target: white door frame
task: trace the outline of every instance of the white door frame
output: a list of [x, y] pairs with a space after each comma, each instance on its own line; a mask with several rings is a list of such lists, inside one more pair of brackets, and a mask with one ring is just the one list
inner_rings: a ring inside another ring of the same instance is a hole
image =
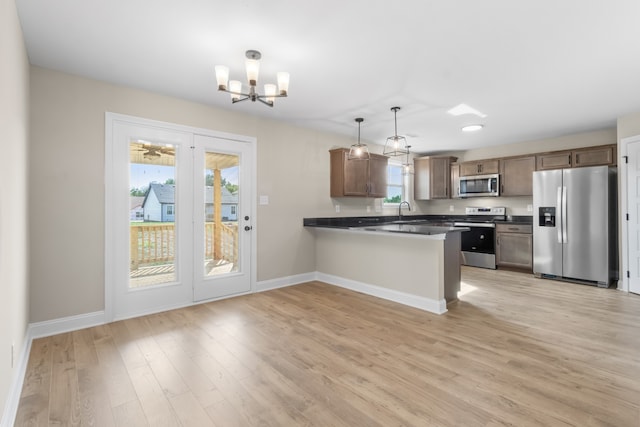
[[628, 225], [626, 215], [628, 211], [627, 192], [628, 167], [625, 160], [628, 154], [628, 145], [632, 143], [640, 142], [640, 135], [633, 136], [621, 139], [618, 149], [619, 154], [618, 163], [618, 176], [620, 187], [619, 200], [620, 242], [621, 247], [620, 260], [620, 279], [618, 283], [618, 289], [627, 292], [629, 291], [629, 280], [627, 276], [627, 271], [629, 271]]
[[[251, 213], [253, 229], [251, 236], [251, 248], [250, 277], [251, 289], [248, 293], [252, 293], [256, 291], [257, 265], [257, 206], [257, 173], [256, 138], [171, 123], [115, 113], [105, 112], [105, 235], [105, 253], [104, 262], [105, 274], [104, 278], [105, 300], [105, 321], [110, 322], [116, 320], [114, 303], [115, 295], [114, 289], [116, 277], [114, 273], [117, 248], [113, 238], [115, 230], [113, 229], [117, 213], [115, 208], [115, 189], [113, 184], [115, 179], [114, 162], [113, 130], [116, 123], [153, 127], [164, 129], [170, 131], [183, 132], [246, 143], [250, 144], [252, 155], [252, 164], [246, 165], [255, 172], [250, 187], [251, 205]], [[190, 301], [181, 301], [170, 307], [159, 307], [157, 311], [177, 308], [201, 303], [206, 301], [193, 302], [193, 292]], [[139, 313], [139, 315], [150, 313]]]

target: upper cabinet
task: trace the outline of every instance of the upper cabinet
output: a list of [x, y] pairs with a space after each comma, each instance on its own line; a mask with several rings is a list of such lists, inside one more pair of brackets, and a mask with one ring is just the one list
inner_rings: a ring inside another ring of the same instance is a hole
[[370, 159], [367, 160], [357, 159], [358, 160], [348, 159], [349, 148], [339, 148], [330, 150], [330, 197], [343, 197], [348, 196], [381, 198], [386, 197], [387, 185], [387, 169], [388, 157], [375, 154], [370, 154]]
[[536, 170], [542, 170], [603, 165], [607, 165], [611, 166], [616, 165], [616, 145], [599, 146], [547, 153], [543, 153], [536, 155], [537, 161]]
[[414, 200], [447, 199], [451, 197], [451, 163], [457, 160], [455, 157], [443, 156], [430, 156], [414, 158]]
[[558, 152], [544, 153], [536, 155], [537, 163], [536, 170], [545, 170], [566, 168], [570, 168], [572, 163], [571, 159], [572, 155], [571, 151], [556, 151]]
[[455, 162], [450, 165], [451, 193], [451, 198], [460, 198], [460, 164]]
[[526, 156], [524, 157], [517, 157], [501, 159], [500, 162], [501, 186], [501, 196], [530, 196], [533, 194], [532, 181], [532, 174], [536, 168], [536, 156]]
[[460, 163], [459, 168], [459, 172], [460, 176], [471, 176], [476, 175], [495, 174], [499, 173], [499, 159], [489, 159], [485, 160], [471, 161]]
[[591, 147], [572, 151], [572, 163], [573, 167], [581, 167], [601, 165], [616, 165], [617, 149], [616, 145], [608, 145], [606, 146]]

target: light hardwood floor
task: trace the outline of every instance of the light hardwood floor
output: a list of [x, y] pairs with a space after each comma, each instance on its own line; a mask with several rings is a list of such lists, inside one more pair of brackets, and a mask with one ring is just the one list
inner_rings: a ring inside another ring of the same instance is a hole
[[640, 426], [640, 297], [608, 289], [536, 279], [521, 273], [463, 268], [464, 295], [441, 316], [317, 282], [215, 302], [40, 339], [34, 341], [19, 408], [16, 425], [182, 426], [397, 426]]

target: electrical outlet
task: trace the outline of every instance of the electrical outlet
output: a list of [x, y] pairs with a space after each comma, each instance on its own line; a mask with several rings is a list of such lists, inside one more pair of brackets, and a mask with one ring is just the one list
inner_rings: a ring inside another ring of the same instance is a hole
[[366, 208], [366, 212], [369, 213], [371, 212], [371, 206], [367, 205]]
[[335, 212], [338, 213], [340, 212], [340, 205], [335, 205]]
[[450, 205], [449, 207], [449, 211], [452, 212], [454, 212], [454, 205]]
[[532, 204], [528, 204], [527, 207], [527, 212], [533, 212], [533, 206]]

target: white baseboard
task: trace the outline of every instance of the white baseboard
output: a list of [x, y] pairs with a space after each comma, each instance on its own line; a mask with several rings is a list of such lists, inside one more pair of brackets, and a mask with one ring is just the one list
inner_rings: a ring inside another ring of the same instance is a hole
[[310, 272], [312, 273], [307, 273], [290, 276], [274, 279], [262, 281], [256, 283], [256, 288], [255, 292], [261, 292], [280, 288], [299, 284], [312, 281], [317, 280], [317, 272]]
[[38, 322], [29, 324], [27, 329], [23, 347], [17, 358], [17, 363], [10, 389], [0, 423], [0, 427], [9, 427], [14, 425], [27, 368], [29, 356], [33, 340], [39, 338], [55, 335], [61, 333], [69, 332], [94, 326], [105, 324], [105, 315], [103, 310], [98, 312], [90, 313], [62, 318], [49, 321]]
[[0, 427], [10, 427], [14, 425], [20, 400], [21, 393], [27, 368], [32, 340], [28, 329], [25, 337], [23, 346], [20, 353], [16, 359], [17, 363], [16, 368], [13, 373], [13, 376], [9, 392], [0, 421]]
[[442, 314], [447, 312], [446, 299], [437, 300], [406, 293], [378, 286], [339, 277], [323, 273], [316, 272], [316, 280], [362, 293], [402, 304], [437, 314]]
[[29, 324], [29, 334], [31, 339], [34, 339], [82, 329], [104, 324], [105, 322], [105, 315], [104, 311], [99, 311], [97, 312], [89, 313], [46, 321], [33, 323]]

